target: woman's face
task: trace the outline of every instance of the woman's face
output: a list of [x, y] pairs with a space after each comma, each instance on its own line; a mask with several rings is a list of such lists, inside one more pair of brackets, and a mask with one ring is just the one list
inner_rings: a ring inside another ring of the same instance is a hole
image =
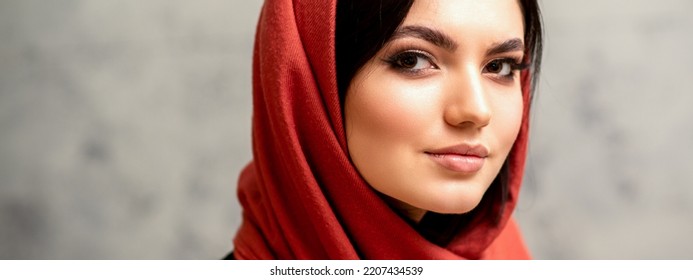
[[427, 0], [416, 1], [394, 36], [354, 77], [346, 95], [345, 110], [346, 137], [351, 158], [360, 173], [374, 189], [394, 199], [397, 206], [406, 211], [415, 220], [419, 220], [426, 210], [442, 213], [465, 213], [475, 208], [501, 168], [513, 145], [520, 127], [523, 105], [519, 75], [524, 53], [524, 31], [522, 11], [517, 0]]

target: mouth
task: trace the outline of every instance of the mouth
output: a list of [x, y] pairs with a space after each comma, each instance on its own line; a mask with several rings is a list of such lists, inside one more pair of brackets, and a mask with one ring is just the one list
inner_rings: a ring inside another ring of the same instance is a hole
[[429, 158], [440, 166], [448, 170], [459, 173], [475, 173], [482, 169], [488, 155], [488, 149], [480, 145], [471, 145], [463, 144], [439, 149], [426, 151], [424, 152]]

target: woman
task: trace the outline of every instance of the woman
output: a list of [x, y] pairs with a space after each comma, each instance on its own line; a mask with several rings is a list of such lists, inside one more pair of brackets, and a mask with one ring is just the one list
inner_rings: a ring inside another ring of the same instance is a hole
[[235, 250], [231, 257], [241, 259], [520, 259], [529, 257], [511, 213], [516, 203], [523, 172], [527, 143], [529, 104], [541, 54], [541, 24], [537, 1], [493, 0], [361, 1], [309, 1], [267, 0], [263, 7], [256, 37], [253, 70], [254, 109], [253, 122], [253, 160], [240, 175], [238, 194], [243, 210], [243, 222], [234, 240]]

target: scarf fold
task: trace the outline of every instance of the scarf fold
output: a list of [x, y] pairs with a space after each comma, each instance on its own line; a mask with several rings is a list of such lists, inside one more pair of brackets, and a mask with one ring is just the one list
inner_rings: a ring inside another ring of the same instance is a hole
[[256, 35], [253, 62], [253, 113], [252, 126], [253, 160], [241, 173], [238, 185], [238, 195], [243, 211], [243, 221], [234, 240], [234, 256], [239, 259], [483, 259], [491, 258], [512, 259], [529, 257], [511, 213], [516, 205], [523, 174], [527, 143], [529, 102], [529, 75], [525, 69], [521, 76], [525, 107], [521, 129], [510, 155], [510, 192], [500, 223], [484, 220], [476, 220], [446, 247], [440, 247], [426, 240], [381, 199], [377, 192], [368, 186], [351, 163], [348, 156], [337, 89], [335, 59], [335, 33], [336, 1], [286, 0], [266, 0], [262, 9]]

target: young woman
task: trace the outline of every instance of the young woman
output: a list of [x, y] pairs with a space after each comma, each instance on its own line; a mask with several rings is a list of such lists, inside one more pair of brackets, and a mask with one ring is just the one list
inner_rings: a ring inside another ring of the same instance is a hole
[[527, 143], [529, 107], [541, 55], [541, 18], [536, 0], [365, 0], [351, 1], [267, 0], [263, 7], [257, 32], [253, 68], [254, 113], [253, 118], [253, 160], [240, 175], [238, 194], [243, 210], [243, 222], [235, 238], [233, 259], [512, 259], [529, 257], [511, 213], [517, 202], [524, 166]]

